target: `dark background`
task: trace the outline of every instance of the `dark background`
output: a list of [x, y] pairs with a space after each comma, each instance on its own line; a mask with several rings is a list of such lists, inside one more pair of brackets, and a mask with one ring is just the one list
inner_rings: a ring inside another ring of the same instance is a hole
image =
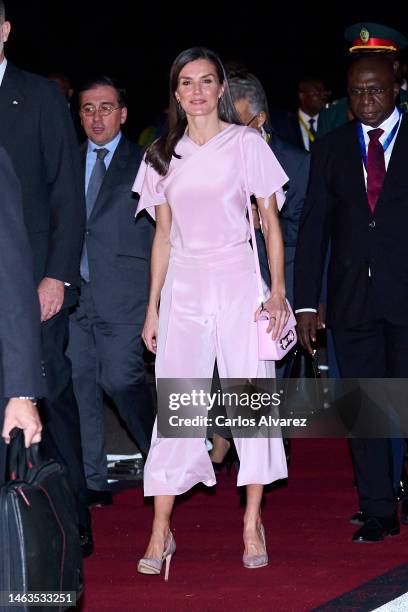
[[173, 60], [180, 51], [190, 46], [205, 45], [218, 52], [224, 61], [240, 61], [258, 76], [266, 89], [271, 106], [279, 108], [295, 108], [296, 83], [302, 76], [315, 75], [324, 80], [335, 98], [344, 94], [347, 45], [342, 34], [346, 26], [363, 20], [385, 23], [408, 34], [408, 28], [402, 29], [401, 19], [389, 19], [384, 11], [375, 11], [366, 3], [356, 3], [354, 8], [339, 8], [331, 2], [324, 9], [311, 5], [309, 10], [301, 10], [296, 3], [266, 3], [245, 2], [242, 7], [229, 2], [192, 1], [185, 3], [174, 0], [164, 3], [130, 0], [53, 0], [6, 0], [8, 18], [12, 24], [12, 32], [6, 47], [6, 56], [21, 68], [44, 74], [53, 71], [67, 73], [76, 87], [87, 75], [99, 72], [112, 74], [120, 78], [127, 86], [130, 112], [127, 129], [133, 137], [166, 106], [169, 68]]

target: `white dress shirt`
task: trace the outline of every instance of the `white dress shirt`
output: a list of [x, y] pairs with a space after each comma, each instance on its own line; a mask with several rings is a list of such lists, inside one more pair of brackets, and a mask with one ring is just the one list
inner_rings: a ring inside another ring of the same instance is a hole
[[[397, 108], [395, 106], [393, 113], [382, 123], [377, 127], [384, 130], [384, 132], [380, 138], [379, 141], [383, 146], [395, 124], [399, 121], [399, 125], [395, 135], [384, 153], [385, 166], [387, 171], [390, 159], [396, 138], [399, 130], [400, 124], [400, 120], [401, 116]], [[366, 154], [368, 153], [369, 137], [368, 132], [372, 130], [372, 126], [361, 124], [363, 132], [366, 149]], [[367, 184], [367, 175], [365, 167], [363, 163], [365, 181]]]
[[7, 60], [4, 56], [4, 58], [0, 65], [0, 86], [1, 86], [4, 75], [7, 65]]
[[[308, 128], [310, 127], [309, 119], [314, 119], [314, 129], [316, 133], [317, 131], [319, 114], [313, 116], [310, 116], [300, 109], [298, 111], [299, 115], [302, 119]], [[310, 149], [310, 143], [309, 136], [301, 121], [299, 121], [299, 125], [301, 130], [304, 146], [307, 151], [311, 150]]]
[[[398, 129], [392, 140], [384, 153], [385, 165], [387, 171], [394, 144], [400, 127], [401, 119], [401, 115], [395, 106], [393, 113], [377, 127], [384, 130], [384, 132], [378, 141], [383, 145], [384, 144], [397, 121], [399, 121]], [[365, 145], [366, 145], [366, 154], [368, 150], [369, 140], [368, 132], [374, 128], [365, 124], [361, 124], [363, 132]], [[303, 308], [295, 311], [296, 313], [303, 312], [317, 312], [315, 308]], [[366, 185], [367, 187], [367, 174], [363, 160], [362, 162], [364, 175]]]

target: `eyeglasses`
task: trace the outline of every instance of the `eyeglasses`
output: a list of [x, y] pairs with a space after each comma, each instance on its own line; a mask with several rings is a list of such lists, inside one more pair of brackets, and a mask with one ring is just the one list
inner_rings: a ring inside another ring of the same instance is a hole
[[97, 112], [103, 116], [108, 116], [114, 111], [122, 108], [121, 106], [115, 107], [109, 103], [101, 103], [97, 109], [93, 104], [89, 103], [81, 107], [80, 111], [82, 115], [88, 116], [92, 116]]
[[390, 85], [389, 87], [383, 88], [368, 88], [364, 89], [356, 88], [349, 89], [349, 95], [352, 97], [357, 97], [365, 95], [369, 95], [370, 97], [374, 97], [379, 96], [383, 94], [390, 89]]

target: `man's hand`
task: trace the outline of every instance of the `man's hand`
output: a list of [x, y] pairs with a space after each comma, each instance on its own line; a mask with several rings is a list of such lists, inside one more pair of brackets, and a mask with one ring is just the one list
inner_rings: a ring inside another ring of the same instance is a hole
[[6, 407], [3, 427], [2, 436], [7, 445], [10, 441], [10, 433], [13, 428], [17, 427], [24, 430], [25, 443], [26, 449], [33, 443], [37, 443], [41, 441], [41, 435], [42, 427], [38, 412], [36, 407], [31, 400], [15, 398], [11, 398]]
[[316, 342], [317, 318], [317, 313], [313, 312], [301, 312], [296, 314], [297, 324], [297, 332], [300, 343], [304, 349], [305, 349], [311, 354], [313, 354], [314, 350], [311, 345], [311, 342]]
[[64, 300], [64, 291], [65, 287], [63, 282], [58, 280], [45, 277], [40, 283], [38, 287], [38, 293], [41, 311], [41, 322], [47, 321], [60, 311]]

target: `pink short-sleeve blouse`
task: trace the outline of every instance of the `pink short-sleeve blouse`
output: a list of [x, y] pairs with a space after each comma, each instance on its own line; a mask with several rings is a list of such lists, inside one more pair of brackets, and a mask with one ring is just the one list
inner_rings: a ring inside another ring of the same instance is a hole
[[242, 138], [243, 151], [250, 193], [260, 198], [267, 198], [276, 193], [278, 208], [282, 207], [285, 198], [282, 188], [287, 182], [288, 178], [270, 148], [257, 131], [243, 126], [232, 124], [202, 145], [198, 145], [185, 134], [176, 146], [176, 152], [182, 159], [173, 157], [167, 174], [163, 177], [143, 161], [132, 189], [140, 195], [136, 214], [145, 209], [154, 217], [154, 207], [167, 202], [172, 211], [171, 246], [187, 254], [196, 255], [214, 252], [245, 243], [249, 240], [249, 226], [246, 216], [245, 176], [239, 139]]

